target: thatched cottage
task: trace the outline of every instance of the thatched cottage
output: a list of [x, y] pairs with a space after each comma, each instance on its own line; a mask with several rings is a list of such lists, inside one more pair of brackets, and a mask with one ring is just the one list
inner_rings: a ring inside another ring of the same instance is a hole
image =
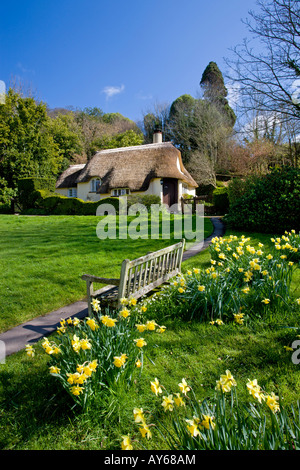
[[183, 194], [195, 195], [195, 190], [198, 185], [187, 171], [183, 165], [180, 151], [169, 142], [162, 142], [160, 133], [156, 131], [152, 144], [127, 147], [98, 151], [86, 164], [70, 166], [59, 178], [56, 185], [56, 192], [69, 197], [77, 197], [85, 201], [93, 201], [112, 196], [122, 196], [132, 194], [138, 194], [157, 195], [161, 198], [161, 202], [170, 206], [179, 202]]

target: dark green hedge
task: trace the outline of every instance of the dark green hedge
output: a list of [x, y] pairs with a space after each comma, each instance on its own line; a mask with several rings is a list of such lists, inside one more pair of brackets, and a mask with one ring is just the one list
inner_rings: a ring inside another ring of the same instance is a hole
[[36, 199], [38, 195], [37, 191], [42, 190], [50, 192], [55, 192], [55, 180], [47, 178], [22, 178], [18, 180], [18, 197], [19, 203], [23, 209], [31, 209], [35, 204]]
[[246, 185], [246, 192], [233, 203], [230, 206], [229, 213], [225, 218], [227, 225], [237, 230], [254, 231], [266, 233], [284, 233], [285, 230], [289, 231], [293, 229], [300, 231], [300, 168], [285, 167], [278, 169], [274, 169], [268, 174], [255, 179]]
[[228, 212], [229, 206], [228, 190], [226, 186], [222, 187], [218, 187], [213, 191], [213, 195], [212, 200], [213, 198], [213, 204], [215, 208], [215, 210], [218, 215], [222, 215]]
[[57, 194], [50, 194], [47, 192], [42, 190], [38, 192], [39, 196], [35, 202], [35, 207], [40, 213], [56, 215], [96, 215], [97, 207], [103, 204], [111, 204], [115, 209], [117, 214], [119, 210], [119, 199], [115, 197], [113, 198], [106, 198], [99, 201], [92, 202], [90, 201], [84, 201], [80, 199], [76, 198], [72, 198], [64, 196]]

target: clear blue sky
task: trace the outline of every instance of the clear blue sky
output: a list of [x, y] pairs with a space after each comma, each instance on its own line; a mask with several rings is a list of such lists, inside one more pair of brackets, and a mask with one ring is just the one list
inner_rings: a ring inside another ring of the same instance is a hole
[[152, 108], [155, 102], [170, 102], [185, 93], [197, 96], [202, 73], [210, 61], [215, 61], [223, 73], [227, 72], [223, 58], [230, 55], [229, 49], [242, 41], [248, 32], [240, 20], [247, 18], [249, 9], [257, 9], [255, 0], [55, 0], [20, 0], [8, 1], [0, 0], [0, 79], [8, 85], [12, 76], [19, 78], [36, 90], [38, 98], [47, 103], [50, 108], [72, 106], [78, 108], [98, 106], [105, 112], [118, 112], [134, 120], [139, 120], [143, 112]]

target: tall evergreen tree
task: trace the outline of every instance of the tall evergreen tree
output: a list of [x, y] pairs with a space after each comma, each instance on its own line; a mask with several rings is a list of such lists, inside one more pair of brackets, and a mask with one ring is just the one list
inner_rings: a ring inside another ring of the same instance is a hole
[[204, 71], [200, 82], [200, 86], [203, 91], [203, 97], [211, 103], [216, 106], [219, 111], [227, 118], [229, 125], [233, 127], [235, 123], [236, 119], [235, 113], [230, 106], [227, 99], [228, 91], [225, 85], [223, 76], [218, 66], [215, 62], [211, 61], [208, 65]]

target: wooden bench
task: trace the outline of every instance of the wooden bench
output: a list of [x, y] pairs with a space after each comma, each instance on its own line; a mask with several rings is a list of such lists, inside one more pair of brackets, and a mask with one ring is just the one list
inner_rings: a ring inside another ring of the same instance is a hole
[[[87, 289], [88, 311], [90, 316], [92, 313], [91, 301], [96, 298], [101, 301], [101, 303], [110, 305], [119, 308], [121, 304], [121, 298], [128, 298], [132, 297], [138, 299], [169, 280], [181, 271], [181, 266], [184, 248], [186, 240], [182, 240], [178, 243], [173, 245], [133, 260], [125, 259], [122, 263], [120, 277], [119, 279], [109, 278], [104, 278], [87, 274], [82, 275], [82, 279], [86, 281]], [[107, 284], [99, 290], [94, 291], [93, 283]]]

